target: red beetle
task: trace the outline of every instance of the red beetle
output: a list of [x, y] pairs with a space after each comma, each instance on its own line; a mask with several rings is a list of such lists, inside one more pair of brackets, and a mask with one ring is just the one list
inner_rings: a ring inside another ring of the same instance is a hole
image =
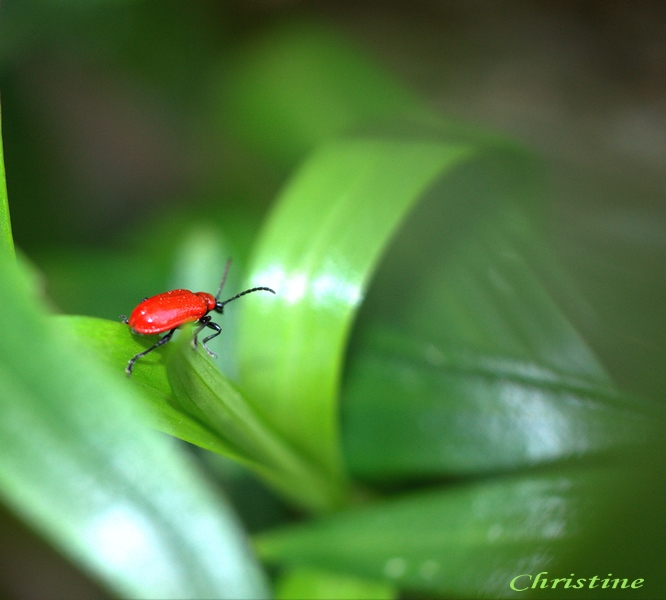
[[222, 302], [218, 301], [227, 276], [231, 261], [228, 259], [221, 283], [215, 296], [205, 292], [193, 292], [183, 289], [177, 289], [145, 299], [133, 310], [129, 318], [121, 315], [123, 322], [129, 325], [133, 333], [146, 335], [157, 334], [169, 331], [158, 342], [146, 350], [134, 356], [127, 364], [126, 373], [130, 377], [135, 361], [169, 341], [178, 327], [190, 322], [198, 322], [199, 326], [194, 332], [193, 346], [196, 351], [198, 343], [198, 335], [205, 328], [213, 329], [214, 333], [203, 340], [202, 345], [208, 354], [216, 358], [216, 354], [208, 349], [206, 343], [221, 333], [221, 327], [212, 321], [208, 313], [214, 311], [222, 314], [225, 305], [247, 294], [258, 291], [266, 291], [276, 294], [273, 289], [266, 287], [257, 287], [246, 290]]

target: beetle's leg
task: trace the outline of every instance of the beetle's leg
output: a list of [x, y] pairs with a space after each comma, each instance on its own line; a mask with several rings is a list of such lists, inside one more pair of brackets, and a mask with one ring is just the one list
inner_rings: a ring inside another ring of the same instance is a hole
[[212, 329], [216, 332], [207, 337], [203, 339], [202, 345], [209, 355], [215, 358], [218, 358], [217, 354], [209, 350], [206, 343], [217, 336], [221, 334], [222, 330], [220, 326], [216, 323], [212, 322], [209, 322], [205, 325], [209, 328]]
[[131, 376], [133, 367], [135, 362], [140, 358], [164, 344], [170, 340], [177, 328], [174, 328], [165, 335], [155, 344], [146, 350], [136, 355], [129, 361], [127, 366], [125, 370], [128, 376]]
[[128, 319], [126, 315], [120, 315], [119, 318], [120, 318], [122, 323], [124, 324], [128, 324], [129, 323]]
[[193, 349], [196, 350], [198, 343], [198, 336], [202, 330], [206, 327], [211, 320], [211, 316], [206, 315], [198, 320], [199, 326], [195, 331], [193, 335], [192, 343], [193, 345]]
[[211, 322], [211, 315], [207, 315], [198, 320], [199, 326], [194, 333], [193, 340], [193, 348], [196, 350], [198, 343], [198, 336], [203, 329], [207, 327], [215, 330], [215, 333], [207, 337], [203, 340], [202, 345], [208, 354], [214, 358], [218, 358], [217, 354], [211, 351], [206, 345], [207, 342], [221, 333], [221, 327], [215, 323]]

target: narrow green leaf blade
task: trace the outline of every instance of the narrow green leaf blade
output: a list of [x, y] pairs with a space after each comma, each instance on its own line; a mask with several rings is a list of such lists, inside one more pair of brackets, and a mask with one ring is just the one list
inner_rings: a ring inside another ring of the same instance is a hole
[[238, 460], [264, 477], [267, 481], [300, 506], [312, 511], [330, 510], [344, 504], [346, 491], [328, 479], [316, 465], [294, 449], [260, 417], [235, 384], [225, 377], [201, 349], [193, 351], [188, 334], [183, 336], [176, 344], [176, 348], [168, 362], [169, 380], [174, 393], [175, 404], [182, 413], [202, 424], [218, 438], [224, 448], [223, 453]]
[[[663, 537], [666, 532], [661, 514], [664, 501], [663, 461], [645, 455], [633, 464], [562, 469], [445, 487], [371, 505], [306, 524], [275, 530], [257, 538], [259, 553], [270, 562], [284, 566], [323, 569], [365, 578], [380, 579], [404, 589], [457, 598], [507, 598], [515, 596], [541, 598], [600, 598], [600, 589], [589, 589], [591, 577], [604, 578], [609, 574], [630, 580], [645, 579], [641, 597], [664, 597]], [[517, 583], [520, 588], [544, 571], [550, 589], [511, 590], [511, 580], [525, 574]], [[584, 579], [585, 589], [564, 589], [564, 580], [553, 590], [552, 579], [572, 577]], [[603, 589], [603, 597], [626, 598], [627, 590]], [[653, 463], [647, 470], [642, 467], [643, 460]]]
[[[237, 460], [256, 472], [298, 505], [313, 511], [330, 510], [344, 502], [344, 490], [328, 482], [319, 469], [292, 448], [256, 414], [255, 408], [246, 401], [238, 387], [217, 369], [217, 365], [199, 348], [198, 353], [191, 350], [191, 328], [185, 328], [169, 346], [156, 350], [137, 363], [131, 379], [141, 392], [138, 400], [146, 412], [151, 426], [159, 430], [206, 449]], [[62, 331], [73, 333], [116, 371], [123, 374], [128, 358], [154, 344], [155, 336], [133, 336], [126, 325], [89, 317], [60, 316], [55, 319]]]
[[[166, 374], [166, 358], [167, 348], [160, 348], [143, 358], [134, 369], [131, 381], [139, 388], [137, 398], [152, 427], [170, 435], [211, 451], [224, 454], [229, 453], [229, 448], [219, 436], [207, 426], [179, 408]], [[128, 361], [134, 355], [146, 349], [155, 343], [157, 336], [144, 336], [132, 335], [127, 325], [102, 319], [78, 316], [61, 315], [52, 318], [63, 332], [73, 335], [94, 352], [96, 356], [118, 374], [123, 374]]]
[[252, 286], [271, 286], [278, 296], [253, 295], [245, 304], [241, 322], [240, 348], [241, 380], [261, 415], [285, 437], [319, 464], [334, 478], [342, 478], [337, 421], [338, 382], [348, 331], [374, 267], [388, 241], [407, 212], [433, 180], [470, 156], [472, 150], [464, 145], [449, 145], [444, 143], [376, 140], [350, 140], [331, 144], [319, 150], [306, 162], [282, 195], [261, 236], [250, 271]]
[[121, 596], [160, 598], [256, 598], [268, 596], [265, 581], [228, 506], [197, 473], [193, 464], [168, 441], [145, 427], [139, 399], [124, 374], [111, 374], [74, 343], [62, 327], [45, 317], [33, 298], [25, 277], [5, 260], [0, 271], [0, 399], [0, 494], [5, 502], [62, 550]]
[[2, 121], [0, 115], [0, 253], [4, 253], [11, 257], [14, 257], [14, 247], [12, 234], [8, 200], [5, 172], [2, 138]]

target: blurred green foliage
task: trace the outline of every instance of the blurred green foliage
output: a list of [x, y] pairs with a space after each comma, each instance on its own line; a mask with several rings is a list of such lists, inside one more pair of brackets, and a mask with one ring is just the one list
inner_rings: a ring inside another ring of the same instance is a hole
[[[623, 346], [618, 340], [640, 336], [631, 317], [607, 320], [617, 298], [582, 292], [548, 233], [554, 218], [542, 164], [518, 144], [483, 129], [446, 120], [333, 29], [302, 18], [271, 19], [237, 3], [156, 1], [84, 2], [3, 0], [0, 16], [0, 71], [9, 203], [20, 260], [16, 267], [3, 176], [0, 180], [0, 305], [0, 496], [6, 505], [112, 593], [122, 597], [268, 597], [267, 578], [247, 549], [235, 517], [211, 481], [227, 492], [255, 537], [257, 552], [269, 569], [277, 598], [513, 597], [510, 580], [521, 573], [642, 578], [649, 597], [663, 597], [664, 383], [657, 374], [637, 380], [626, 376], [622, 361], [637, 346], [651, 348], [663, 331], [655, 321], [653, 337]], [[130, 383], [122, 372], [127, 360], [156, 341], [132, 334], [117, 318], [144, 297], [177, 287], [215, 291], [227, 256], [234, 256], [228, 295], [247, 285], [270, 285], [278, 296], [254, 294], [228, 307], [213, 347], [221, 356], [217, 363], [190, 348], [188, 330], [138, 363]], [[206, 450], [199, 462], [146, 428], [145, 424]], [[531, 590], [524, 597], [586, 597], [594, 591]], [[658, 298], [651, 279], [637, 295]], [[660, 366], [662, 353], [655, 349], [643, 363]], [[214, 460], [209, 451], [233, 459], [245, 468]], [[599, 261], [623, 253], [618, 240]], [[623, 590], [605, 590], [604, 598], [625, 598]], [[625, 290], [632, 278], [619, 276], [617, 290]], [[646, 302], [645, 313], [655, 318], [655, 303]]]

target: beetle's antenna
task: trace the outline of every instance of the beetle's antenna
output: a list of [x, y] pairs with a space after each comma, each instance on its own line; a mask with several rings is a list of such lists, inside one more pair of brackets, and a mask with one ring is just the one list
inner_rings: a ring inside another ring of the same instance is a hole
[[255, 287], [241, 292], [234, 296], [228, 299], [223, 302], [217, 302], [216, 310], [221, 313], [222, 308], [228, 303], [241, 297], [247, 294], [252, 293], [258, 291], [267, 291], [273, 294], [277, 294], [274, 290], [268, 287]]
[[219, 287], [216, 294], [215, 298], [216, 304], [219, 300], [219, 297], [226, 280], [230, 267], [232, 259], [230, 258], [229, 258], [226, 263], [224, 273]]

